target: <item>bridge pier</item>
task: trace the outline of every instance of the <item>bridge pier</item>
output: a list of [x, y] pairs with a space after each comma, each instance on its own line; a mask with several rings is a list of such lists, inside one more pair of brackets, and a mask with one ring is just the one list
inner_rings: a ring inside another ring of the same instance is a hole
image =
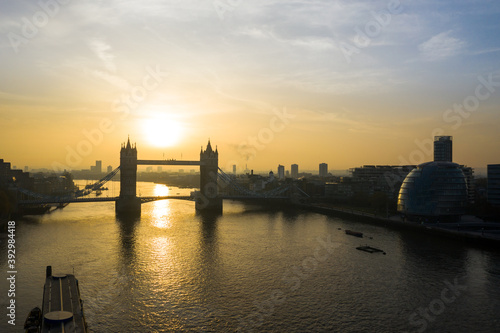
[[117, 216], [130, 217], [139, 217], [141, 214], [141, 202], [140, 198], [136, 197], [120, 197], [115, 204], [115, 212]]
[[222, 214], [222, 199], [218, 193], [218, 150], [213, 151], [209, 140], [206, 151], [201, 150], [200, 155], [200, 191], [195, 194], [195, 207], [198, 212], [204, 211]]
[[115, 211], [117, 215], [136, 217], [141, 215], [141, 200], [136, 196], [137, 178], [137, 151], [136, 146], [131, 146], [129, 138], [126, 145], [122, 145], [120, 153], [120, 195], [115, 205]]

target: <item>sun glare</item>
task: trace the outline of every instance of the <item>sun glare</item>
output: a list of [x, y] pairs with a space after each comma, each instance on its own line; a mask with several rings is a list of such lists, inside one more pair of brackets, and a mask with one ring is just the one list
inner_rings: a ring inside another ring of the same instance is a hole
[[182, 125], [178, 122], [174, 120], [163, 117], [157, 117], [143, 120], [143, 132], [148, 142], [152, 145], [159, 147], [168, 147], [173, 146], [179, 142], [182, 134]]

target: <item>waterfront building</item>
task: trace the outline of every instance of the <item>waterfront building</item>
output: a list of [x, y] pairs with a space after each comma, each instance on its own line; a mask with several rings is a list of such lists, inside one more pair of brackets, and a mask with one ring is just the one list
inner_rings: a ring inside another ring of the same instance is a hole
[[412, 165], [394, 166], [388, 165], [363, 165], [365, 166], [350, 169], [352, 177], [352, 185], [356, 192], [363, 193], [370, 196], [377, 192], [382, 192], [386, 194], [388, 198], [396, 199], [399, 193], [400, 186], [406, 177], [416, 166]]
[[491, 164], [487, 166], [487, 195], [488, 201], [492, 206], [500, 207], [500, 164]]
[[453, 161], [452, 154], [452, 136], [435, 136], [434, 139], [434, 161], [440, 161], [451, 162]]
[[467, 195], [469, 204], [474, 204], [475, 200], [475, 183], [474, 172], [473, 168], [465, 166], [466, 165], [461, 165], [462, 172], [463, 172], [466, 179], [467, 186], [467, 190], [468, 194]]
[[458, 164], [450, 162], [435, 161], [421, 164], [407, 175], [403, 183], [399, 192], [398, 203], [397, 207], [399, 212], [414, 220], [441, 221], [457, 221], [461, 215], [465, 214], [465, 210], [467, 205], [467, 185], [466, 178], [461, 168]]

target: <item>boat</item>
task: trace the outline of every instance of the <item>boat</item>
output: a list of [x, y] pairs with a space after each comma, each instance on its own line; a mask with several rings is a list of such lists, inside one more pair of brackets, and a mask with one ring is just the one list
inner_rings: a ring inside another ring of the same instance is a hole
[[362, 246], [356, 247], [357, 250], [366, 251], [364, 252], [374, 253], [381, 252], [385, 255], [386, 254], [383, 250], [366, 245], [367, 246]]
[[355, 231], [349, 230], [345, 230], [345, 232], [346, 234], [362, 238], [363, 237], [363, 233]]
[[42, 317], [42, 312], [40, 308], [36, 307], [30, 311], [30, 312], [24, 324], [24, 328], [26, 333], [36, 333], [40, 332], [40, 328]]

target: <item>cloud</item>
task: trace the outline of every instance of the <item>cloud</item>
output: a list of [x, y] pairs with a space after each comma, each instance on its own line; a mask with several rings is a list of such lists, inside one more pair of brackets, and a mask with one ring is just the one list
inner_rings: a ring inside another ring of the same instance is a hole
[[100, 39], [95, 39], [90, 42], [90, 47], [95, 54], [96, 54], [98, 58], [102, 60], [107, 70], [111, 72], [115, 72], [116, 71], [116, 67], [114, 63], [114, 59], [115, 57], [112, 53], [108, 52], [111, 50], [111, 46]]
[[450, 29], [449, 31], [440, 33], [434, 36], [428, 40], [422, 43], [418, 47], [420, 52], [423, 59], [429, 61], [438, 61], [446, 59], [454, 56], [460, 53], [464, 47], [466, 43], [459, 39], [450, 36], [452, 32]]

